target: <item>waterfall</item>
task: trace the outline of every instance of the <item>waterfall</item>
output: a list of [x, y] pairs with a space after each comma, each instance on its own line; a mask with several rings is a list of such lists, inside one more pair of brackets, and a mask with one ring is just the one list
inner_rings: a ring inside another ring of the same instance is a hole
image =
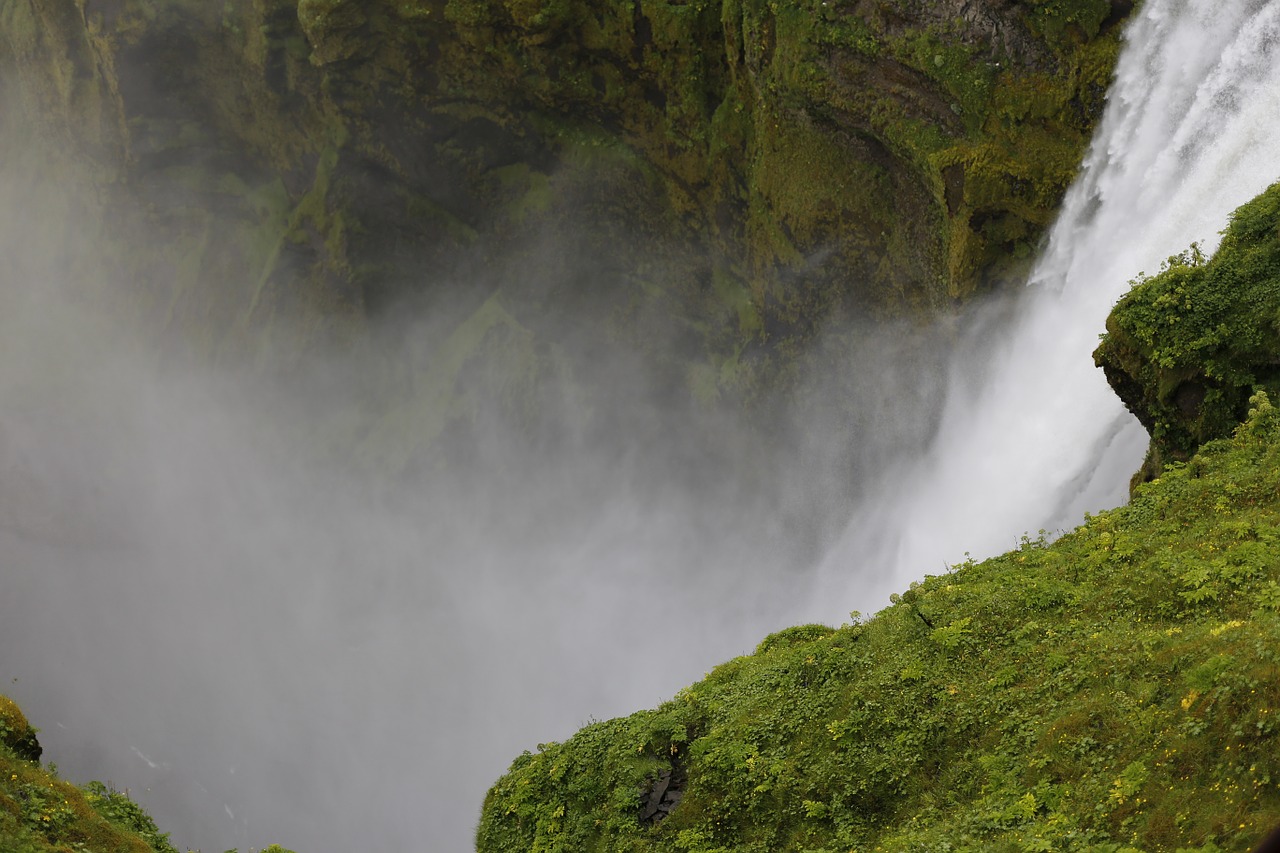
[[1257, 0], [1149, 0], [1129, 26], [1106, 110], [1079, 177], [1069, 192], [1008, 332], [990, 338], [982, 358], [953, 367], [940, 425], [926, 455], [895, 466], [855, 514], [820, 569], [817, 615], [830, 620], [844, 615], [829, 612], [830, 601], [877, 610], [891, 591], [971, 556], [979, 559], [1009, 550], [1026, 534], [1054, 533], [1082, 522], [1084, 514], [1124, 503], [1128, 480], [1140, 464], [1147, 436], [1114, 395], [1090, 359], [1109, 310], [1140, 272], [1155, 273], [1164, 259], [1197, 241], [1206, 254], [1214, 249], [1230, 213], [1280, 176], [1280, 4]]
[[[182, 845], [260, 847], [273, 840], [302, 851], [466, 849], [484, 790], [522, 750], [571, 733], [589, 720], [651, 706], [726, 658], [750, 650], [765, 632], [810, 617], [841, 622], [851, 607], [872, 611], [910, 580], [963, 559], [1007, 550], [1023, 532], [1068, 527], [1088, 511], [1119, 503], [1146, 443], [1089, 359], [1108, 309], [1134, 275], [1197, 240], [1208, 251], [1229, 212], [1278, 177], [1267, 156], [1280, 131], [1276, 60], [1280, 5], [1259, 0], [1148, 0], [1134, 21], [1100, 130], [1010, 325], [974, 314], [969, 344], [945, 383], [927, 376], [912, 393], [928, 400], [935, 385], [949, 387], [929, 451], [891, 467], [811, 576], [791, 571], [788, 536], [803, 539], [768, 511], [681, 494], [646, 451], [606, 446], [551, 471], [499, 456], [491, 465], [505, 478], [476, 484], [418, 478], [408, 498], [366, 499], [340, 472], [312, 471], [295, 446], [309, 413], [284, 412], [278, 388], [240, 388], [234, 378], [153, 369], [95, 312], [62, 290], [65, 252], [79, 245], [79, 196], [51, 200], [9, 163], [0, 175], [0, 537], [0, 675], [42, 731], [47, 754], [71, 779], [108, 778], [131, 788]], [[911, 381], [901, 340], [859, 366], [889, 373], [885, 387]], [[337, 370], [343, 405], [361, 404], [361, 362]], [[659, 404], [619, 380], [638, 419]], [[696, 476], [697, 457], [672, 455]], [[815, 445], [831, 437], [806, 423]], [[679, 436], [660, 433], [668, 455]], [[806, 607], [811, 586], [823, 602]]]

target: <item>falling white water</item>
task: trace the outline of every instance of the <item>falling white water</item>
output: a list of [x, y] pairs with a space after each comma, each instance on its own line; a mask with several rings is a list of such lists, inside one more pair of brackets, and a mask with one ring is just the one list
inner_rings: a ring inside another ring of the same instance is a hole
[[[0, 186], [0, 401], [0, 474], [0, 676], [46, 732], [45, 747], [72, 776], [116, 778], [134, 786], [181, 843], [261, 845], [270, 840], [308, 851], [467, 849], [484, 789], [522, 749], [569, 733], [590, 718], [645, 707], [799, 615], [787, 609], [796, 580], [784, 573], [787, 530], [766, 512], [678, 493], [634, 442], [604, 443], [563, 471], [499, 453], [474, 476], [509, 468], [496, 485], [422, 475], [421, 492], [373, 501], [332, 471], [312, 472], [291, 452], [295, 430], [264, 427], [263, 412], [285, 407], [274, 392], [139, 367], [95, 314], [64, 310], [41, 252], [59, 259], [80, 198], [44, 198]], [[1132, 276], [1198, 239], [1207, 249], [1232, 209], [1280, 175], [1269, 154], [1280, 124], [1275, 50], [1280, 4], [1241, 0], [1149, 0], [1132, 29], [1103, 127], [1037, 271], [1020, 323], [978, 371], [956, 369], [935, 444], [926, 456], [893, 470], [822, 568], [825, 600], [817, 615], [839, 621], [850, 606], [869, 609], [907, 581], [963, 558], [1007, 549], [1022, 532], [1069, 525], [1086, 510], [1119, 502], [1145, 443], [1089, 359], [1106, 312]], [[618, 369], [630, 406], [618, 420], [648, 423], [653, 403]], [[363, 374], [358, 363], [338, 370], [336, 385]], [[289, 410], [272, 416], [292, 428]]]
[[[857, 512], [822, 566], [818, 615], [830, 619], [832, 604], [878, 609], [887, 594], [911, 580], [972, 556], [979, 558], [1009, 550], [1024, 533], [1051, 532], [1078, 524], [1085, 514], [1124, 502], [1128, 480], [1140, 463], [1147, 436], [1114, 395], [1090, 358], [1109, 310], [1139, 272], [1156, 272], [1163, 260], [1197, 240], [1206, 253], [1214, 248], [1231, 212], [1280, 176], [1280, 4], [1263, 0], [1149, 0], [1129, 27], [1106, 111], [1083, 168], [1033, 274], [1017, 320], [990, 353], [989, 367], [976, 377], [971, 363], [955, 367], [936, 440], [926, 455], [892, 470], [872, 502]], [[849, 594], [850, 577], [857, 577], [857, 590]]]

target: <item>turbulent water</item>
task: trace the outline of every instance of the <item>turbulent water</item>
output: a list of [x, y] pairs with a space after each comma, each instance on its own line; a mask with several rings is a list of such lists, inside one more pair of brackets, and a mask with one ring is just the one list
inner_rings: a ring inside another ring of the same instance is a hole
[[[858, 511], [823, 566], [816, 615], [832, 619], [830, 601], [854, 599], [873, 607], [911, 580], [972, 557], [989, 557], [1014, 547], [1022, 535], [1052, 534], [1080, 523], [1085, 513], [1120, 504], [1146, 447], [1146, 434], [1110, 391], [1090, 357], [1109, 309], [1140, 272], [1155, 273], [1164, 259], [1197, 241], [1207, 255], [1216, 245], [1229, 213], [1280, 177], [1280, 4], [1259, 0], [1148, 0], [1129, 28], [1106, 110], [1077, 183], [1070, 190], [1013, 326], [986, 345], [992, 324], [975, 324], [975, 347], [982, 355], [955, 367], [937, 436], [925, 457], [900, 464], [888, 473], [874, 504]], [[878, 580], [849, 576], [850, 565], [873, 566]]]
[[[0, 524], [4, 590], [0, 603], [0, 673], [18, 682], [4, 685], [42, 728], [48, 754], [71, 778], [108, 777], [150, 806], [178, 843], [213, 850], [280, 843], [305, 851], [467, 849], [484, 789], [522, 749], [569, 734], [590, 719], [653, 705], [731, 654], [748, 651], [764, 633], [813, 615], [840, 622], [851, 609], [873, 610], [907, 581], [964, 558], [1005, 550], [1024, 532], [1068, 526], [1089, 510], [1120, 502], [1145, 443], [1088, 357], [1108, 309], [1133, 275], [1197, 240], [1208, 249], [1230, 210], [1276, 178], [1280, 109], [1276, 64], [1280, 5], [1264, 2], [1149, 0], [1132, 25], [1105, 119], [1015, 319], [978, 317], [948, 385], [912, 366], [861, 361], [848, 373], [884, 374], [883, 388], [867, 384], [863, 411], [887, 414], [845, 431], [827, 423], [790, 424], [778, 434], [804, 449], [838, 441], [885, 448], [876, 436], [911, 432], [875, 395], [910, 385], [942, 411], [929, 452], [892, 467], [823, 562], [808, 575], [786, 570], [806, 527], [774, 519], [770, 501], [752, 504], [684, 491], [664, 472], [700, 473], [692, 453], [661, 428], [665, 460], [648, 440], [578, 448], [572, 467], [512, 456], [480, 454], [475, 481], [410, 480], [393, 496], [357, 488], [339, 472], [313, 469], [290, 439], [313, 410], [292, 411], [276, 390], [170, 366], [158, 371], [59, 280], [77, 200], [38, 198], [10, 161], [0, 191]], [[644, 427], [652, 401], [635, 394], [619, 422]], [[800, 490], [834, 474], [817, 465], [778, 491]], [[338, 366], [335, 387], [358, 386], [359, 363]], [[325, 394], [326, 409], [360, 404]], [[734, 427], [713, 425], [731, 446]]]

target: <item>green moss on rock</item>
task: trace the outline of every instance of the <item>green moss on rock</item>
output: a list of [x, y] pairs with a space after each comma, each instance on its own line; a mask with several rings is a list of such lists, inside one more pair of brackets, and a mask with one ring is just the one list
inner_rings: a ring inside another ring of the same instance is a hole
[[[53, 766], [38, 765], [40, 750], [34, 731], [15, 702], [0, 694], [0, 851], [7, 853], [71, 853], [76, 850], [97, 853], [179, 853], [149, 814], [126, 793], [96, 781], [78, 786], [59, 778]], [[278, 845], [270, 845], [260, 853], [293, 853]]]
[[[581, 230], [566, 211], [588, 208], [600, 226], [575, 247], [589, 256], [613, 256], [621, 234], [665, 254], [667, 269], [687, 268], [660, 287], [637, 287], [626, 277], [608, 282], [618, 330], [638, 313], [698, 331], [680, 342], [681, 375], [700, 376], [698, 394], [753, 396], [787, 376], [817, 327], [836, 317], [929, 315], [1018, 276], [1072, 176], [1102, 102], [1128, 3], [1087, 0], [1004, 3], [711, 0], [590, 4], [577, 0], [235, 0], [214, 4], [136, 0], [78, 11], [72, 0], [18, 0], [4, 8], [1, 34], [31, 123], [92, 161], [108, 209], [107, 226], [124, 245], [140, 229], [182, 256], [177, 260], [121, 251], [121, 278], [172, 283], [142, 299], [163, 322], [190, 327], [218, 353], [307, 347], [306, 335], [348, 334], [365, 320], [472, 273], [477, 256], [508, 257], [530, 240], [555, 240]], [[618, 154], [612, 165], [580, 156], [585, 143]], [[266, 188], [283, 189], [267, 210], [258, 204]], [[573, 198], [548, 195], [563, 185], [576, 188]], [[615, 179], [620, 160], [628, 161], [629, 179]], [[626, 342], [647, 347], [647, 331]], [[762, 354], [743, 367], [746, 350]]]
[[1132, 289], [1114, 308], [1107, 322], [1107, 333], [1094, 355], [1116, 392], [1152, 435], [1152, 446], [1142, 477], [1156, 477], [1167, 462], [1185, 461], [1205, 442], [1226, 436], [1246, 417], [1250, 397], [1257, 388], [1280, 391], [1280, 183], [1236, 211], [1213, 258], [1206, 259], [1196, 246], [1167, 260], [1158, 275], [1138, 277]]
[[19, 707], [7, 697], [0, 696], [0, 746], [9, 750], [20, 759], [31, 761], [38, 761], [42, 753], [42, 748], [36, 736], [36, 731], [28, 722]]

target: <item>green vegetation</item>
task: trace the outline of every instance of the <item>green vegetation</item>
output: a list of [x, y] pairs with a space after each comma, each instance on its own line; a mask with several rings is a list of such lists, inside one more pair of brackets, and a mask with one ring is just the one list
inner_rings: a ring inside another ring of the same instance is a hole
[[1280, 183], [1236, 211], [1213, 258], [1206, 260], [1197, 246], [1167, 260], [1158, 275], [1138, 277], [1131, 292], [1114, 308], [1107, 324], [1107, 333], [1095, 354], [1113, 387], [1153, 436], [1152, 446], [1142, 477], [1155, 477], [1169, 460], [1186, 461], [1202, 443], [1228, 435], [1245, 414], [1250, 394], [1258, 387], [1280, 392], [1280, 236]]
[[43, 752], [36, 736], [37, 732], [28, 722], [18, 706], [5, 696], [0, 696], [0, 747], [6, 749], [17, 758], [30, 761], [38, 761]]
[[[1119, 16], [1102, 0], [1026, 4], [991, 12], [999, 26], [895, 1], [852, 8], [841, 2], [621, 3], [598, 8], [572, 2], [546, 5], [453, 0], [445, 10], [463, 42], [486, 46], [476, 86], [512, 79], [532, 93], [552, 123], [598, 122], [621, 129], [620, 137], [656, 172], [682, 225], [703, 232], [713, 253], [748, 257], [731, 271], [753, 292], [758, 310], [790, 329], [849, 301], [893, 313], [908, 308], [931, 311], [1015, 274], [1014, 254], [1025, 258], [1073, 176], [1101, 103], [1117, 53]], [[787, 282], [817, 250], [827, 257], [822, 271], [806, 270], [807, 287], [825, 292], [819, 305], [793, 306]]]
[[[7, 853], [179, 853], [149, 815], [125, 793], [95, 780], [80, 787], [60, 779], [55, 766], [38, 764], [41, 749], [34, 730], [13, 700], [0, 694], [0, 849]], [[277, 845], [270, 845], [260, 853], [294, 853]]]
[[178, 853], [148, 815], [125, 794], [94, 781], [80, 788], [58, 778], [55, 767], [41, 767], [37, 762], [40, 750], [35, 731], [8, 697], [0, 696], [0, 847], [7, 853], [70, 853], [75, 850], [96, 853]]
[[[888, 851], [1246, 851], [1280, 820], [1280, 441], [1280, 411], [1271, 402], [1280, 356], [1280, 187], [1279, 183], [1234, 213], [1218, 253], [1207, 261], [1195, 246], [1170, 260], [1115, 307], [1097, 357], [1117, 391], [1152, 430], [1159, 476], [1137, 486], [1130, 505], [1098, 515], [1056, 541], [1024, 539], [1018, 550], [978, 564], [971, 560], [914, 585], [877, 616], [840, 627], [799, 626], [766, 638], [753, 654], [725, 663], [657, 709], [589, 726], [563, 744], [547, 744], [518, 758], [487, 796], [477, 840], [481, 853], [504, 851]], [[1189, 382], [1201, 388], [1187, 406]]]
[[[806, 625], [768, 638], [755, 653], [726, 663], [655, 710], [589, 726], [569, 740], [520, 757], [487, 797], [478, 837], [479, 851], [622, 851], [1071, 850], [1246, 850], [1280, 819], [1280, 486], [1280, 414], [1261, 393], [1234, 438], [1208, 443], [1189, 464], [1171, 464], [1159, 480], [1140, 487], [1131, 505], [1097, 516], [1052, 544], [1027, 539], [1019, 549], [983, 563], [967, 562], [915, 585], [876, 617], [834, 629]], [[665, 821], [641, 822], [646, 795], [664, 770], [683, 787], [683, 798]]]

